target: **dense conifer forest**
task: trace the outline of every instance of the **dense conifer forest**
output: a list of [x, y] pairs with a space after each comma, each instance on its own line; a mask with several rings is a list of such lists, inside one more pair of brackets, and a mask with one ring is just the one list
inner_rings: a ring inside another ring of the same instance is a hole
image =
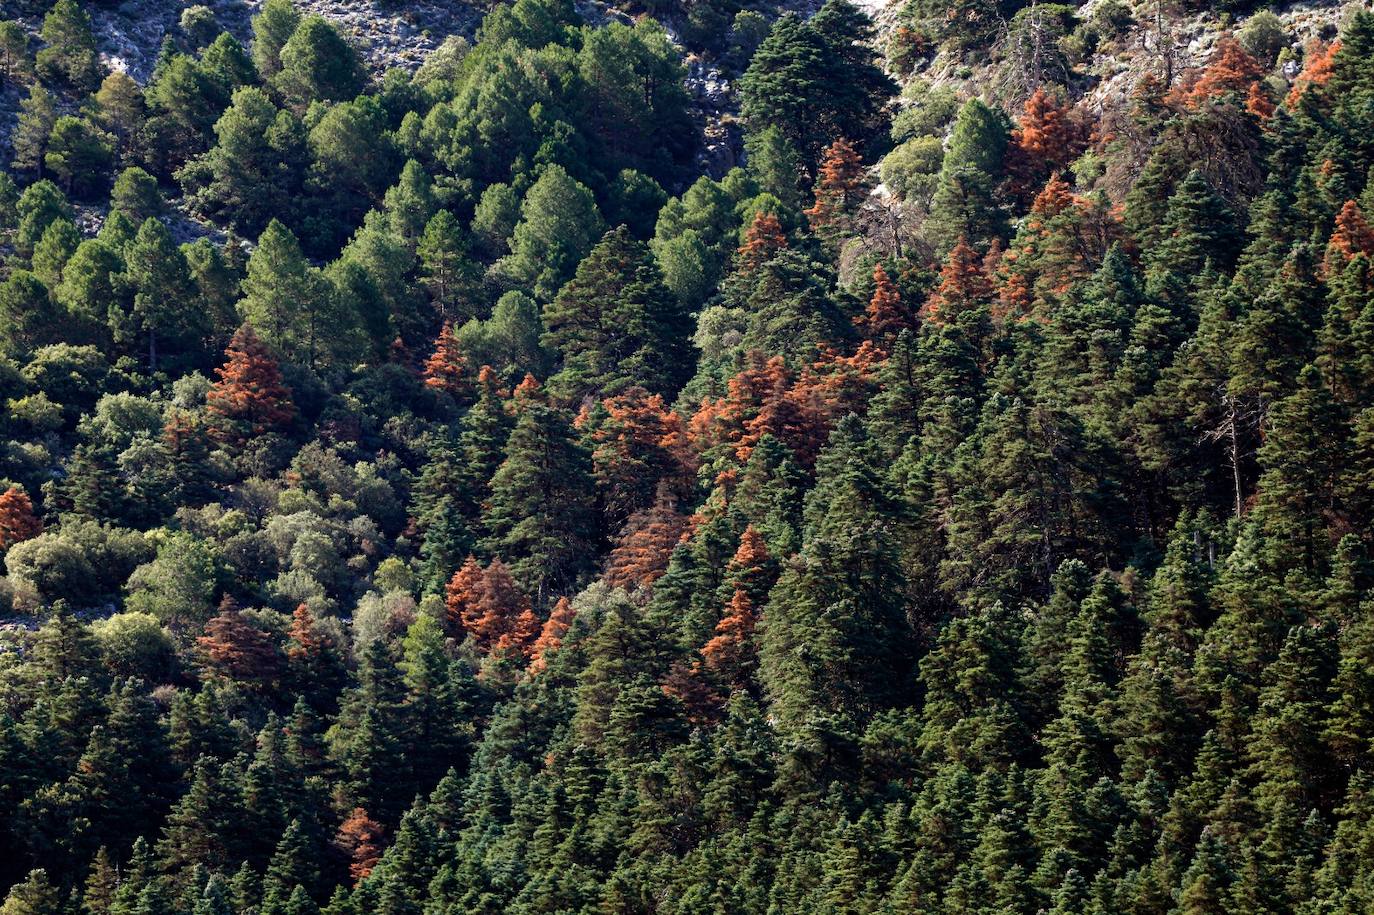
[[114, 65], [98, 33], [110, 0], [4, 0], [0, 24], [0, 106], [7, 105], [0, 205], [0, 915], [1043, 915], [1368, 915], [1374, 903], [1374, 18], [1358, 3], [946, 0], [808, 7], [757, 0], [629, 0], [619, 8], [540, 0], [485, 6], [475, 36], [449, 36], [416, 67], [379, 67], [349, 29], [290, 0], [254, 1], [237, 36], [206, 6], [186, 6], [145, 79]]

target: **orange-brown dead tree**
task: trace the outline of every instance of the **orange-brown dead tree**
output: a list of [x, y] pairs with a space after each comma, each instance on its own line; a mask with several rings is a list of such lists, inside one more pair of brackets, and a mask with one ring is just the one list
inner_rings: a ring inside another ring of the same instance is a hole
[[218, 379], [207, 395], [207, 408], [212, 416], [211, 433], [220, 440], [241, 441], [287, 426], [296, 414], [290, 391], [283, 382], [280, 369], [276, 361], [250, 325], [245, 323], [237, 331], [226, 349], [227, 363], [216, 370]]

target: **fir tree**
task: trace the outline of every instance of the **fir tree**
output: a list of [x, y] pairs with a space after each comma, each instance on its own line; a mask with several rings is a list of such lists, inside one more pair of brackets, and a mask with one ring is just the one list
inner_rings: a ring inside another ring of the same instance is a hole
[[574, 404], [589, 396], [598, 397], [620, 392], [632, 383], [669, 396], [681, 385], [686, 358], [686, 312], [665, 286], [647, 247], [636, 241], [623, 226], [607, 234], [578, 265], [576, 274], [544, 310], [545, 335], [541, 343], [562, 356], [563, 367], [550, 381], [551, 393]]
[[515, 577], [540, 605], [554, 592], [566, 591], [585, 567], [597, 536], [591, 520], [589, 458], [573, 439], [570, 425], [562, 413], [536, 395], [516, 402], [517, 418], [505, 450], [506, 456], [490, 481], [490, 496], [483, 513], [483, 523], [489, 532], [483, 547], [508, 559]]
[[243, 324], [236, 333], [226, 350], [227, 362], [217, 372], [218, 380], [207, 396], [207, 407], [216, 418], [211, 433], [226, 440], [239, 440], [285, 426], [296, 415], [289, 391], [283, 384], [277, 364], [250, 324]]

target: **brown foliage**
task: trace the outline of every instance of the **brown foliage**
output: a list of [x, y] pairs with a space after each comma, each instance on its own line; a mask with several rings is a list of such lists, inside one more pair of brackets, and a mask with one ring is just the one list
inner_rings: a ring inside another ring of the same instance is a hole
[[746, 233], [745, 239], [738, 251], [738, 262], [741, 269], [748, 271], [754, 271], [771, 259], [780, 251], [787, 247], [787, 239], [778, 218], [771, 213], [757, 212]]
[[[591, 434], [593, 474], [603, 493], [606, 520], [614, 528], [625, 522], [635, 511], [646, 507], [655, 496], [657, 485], [664, 484], [675, 494], [689, 490], [697, 465], [681, 417], [667, 406], [659, 394], [650, 394], [642, 388], [632, 388], [624, 393], [605, 399]], [[589, 419], [583, 415], [578, 424], [585, 426]]]
[[12, 486], [0, 495], [0, 552], [4, 551], [15, 544], [35, 537], [42, 533], [43, 525], [34, 513], [31, 500], [25, 491], [16, 486]]
[[771, 435], [788, 446], [799, 463], [810, 468], [824, 443], [833, 421], [850, 412], [862, 413], [876, 383], [876, 369], [884, 354], [872, 343], [866, 340], [851, 357], [823, 349], [816, 361], [797, 375], [788, 369], [780, 355], [766, 359], [759, 353], [748, 354], [745, 368], [729, 380], [725, 398], [706, 399], [688, 424], [692, 443], [702, 452], [723, 445], [732, 445], [735, 458], [746, 462], [755, 446], [764, 435]]
[[381, 825], [370, 817], [365, 809], [359, 806], [354, 808], [341, 825], [333, 843], [350, 861], [349, 870], [355, 884], [368, 876], [380, 860], [383, 850], [382, 841], [383, 831]]
[[1206, 102], [1229, 93], [1248, 94], [1252, 85], [1264, 76], [1263, 68], [1234, 38], [1227, 36], [1220, 40], [1204, 68], [1192, 80], [1182, 84], [1174, 90], [1182, 104], [1189, 108], [1196, 108]]
[[945, 324], [954, 315], [972, 305], [991, 296], [992, 288], [983, 267], [983, 260], [962, 236], [950, 253], [941, 271], [941, 282], [923, 306], [922, 313], [924, 320]]
[[664, 573], [673, 550], [690, 530], [690, 520], [676, 509], [676, 500], [668, 487], [660, 485], [653, 505], [632, 515], [609, 557], [605, 577], [606, 582], [612, 586], [626, 588], [649, 587]]
[[560, 597], [555, 604], [549, 617], [545, 622], [531, 650], [531, 662], [528, 670], [531, 675], [537, 675], [547, 668], [549, 655], [559, 648], [574, 619], [576, 612], [567, 597]]
[[865, 169], [857, 151], [851, 142], [840, 137], [825, 150], [814, 189], [815, 195], [813, 206], [805, 211], [813, 229], [832, 235], [842, 232], [847, 228], [851, 211], [867, 194]]
[[903, 329], [914, 329], [914, 320], [905, 307], [898, 290], [881, 264], [875, 265], [873, 276], [874, 290], [864, 315], [856, 318], [856, 322], [869, 340], [885, 347], [890, 346]]
[[1269, 95], [1263, 88], [1259, 81], [1252, 83], [1248, 91], [1245, 108], [1247, 112], [1262, 121], [1268, 120], [1273, 114], [1276, 109], [1276, 105]]
[[288, 632], [290, 640], [287, 650], [287, 657], [293, 661], [308, 661], [317, 657], [332, 646], [330, 639], [316, 627], [315, 618], [306, 604], [300, 603], [294, 612], [291, 626]]
[[207, 395], [207, 409], [216, 419], [211, 428], [211, 433], [221, 440], [241, 441], [287, 425], [296, 414], [289, 389], [283, 384], [278, 364], [249, 324], [244, 324], [237, 331], [226, 349], [227, 363], [216, 370], [218, 379]]
[[1322, 269], [1323, 276], [1328, 278], [1337, 274], [1358, 254], [1374, 256], [1374, 232], [1355, 200], [1345, 202], [1335, 221], [1335, 227], [1328, 243]]
[[1002, 254], [994, 271], [1000, 303], [993, 314], [997, 317], [1031, 318], [1047, 320], [1059, 301], [1074, 285], [1087, 277], [1100, 263], [1113, 242], [1121, 236], [1119, 221], [1097, 200], [1077, 197], [1060, 176], [1054, 175], [1038, 195], [1011, 248]]
[[466, 363], [457, 343], [452, 322], [447, 320], [435, 341], [433, 354], [426, 360], [423, 370], [424, 384], [431, 389], [444, 392], [458, 398], [467, 393], [468, 385]]
[[737, 588], [723, 616], [716, 625], [714, 635], [700, 651], [707, 668], [719, 674], [727, 681], [734, 685], [741, 685], [746, 682], [755, 662], [756, 653], [751, 642], [756, 622], [756, 616], [753, 602], [743, 588]]
[[527, 373], [512, 393], [512, 401], [514, 408], [518, 410], [522, 404], [529, 402], [535, 402], [544, 400], [544, 392], [538, 380], [531, 373]]
[[504, 563], [497, 556], [485, 570], [471, 555], [446, 586], [446, 612], [450, 631], [461, 631], [470, 635], [479, 649], [487, 652], [515, 647], [527, 654], [537, 632], [537, 621], [532, 623], [532, 610], [529, 599], [519, 588]]
[[1085, 149], [1088, 132], [1072, 115], [1071, 107], [1040, 87], [1024, 103], [1022, 118], [1012, 134], [1012, 143], [1008, 151], [1007, 167], [1012, 179], [1012, 188], [1015, 193], [1028, 195], [1049, 173], [1067, 167]]
[[196, 639], [198, 651], [207, 667], [220, 676], [233, 681], [266, 685], [278, 677], [281, 657], [277, 646], [268, 633], [249, 622], [227, 596], [221, 604], [219, 613], [206, 624], [203, 635]]
[[1323, 86], [1329, 81], [1334, 71], [1335, 59], [1341, 48], [1341, 42], [1337, 40], [1328, 45], [1314, 39], [1305, 49], [1305, 62], [1303, 70], [1294, 80], [1289, 93], [1285, 99], [1285, 104], [1289, 109], [1295, 106], [1303, 93], [1309, 86]]
[[711, 724], [719, 720], [726, 699], [712, 686], [710, 673], [704, 668], [700, 660], [689, 663], [679, 660], [673, 662], [662, 684], [663, 693], [683, 703], [688, 719], [693, 725], [701, 726]]

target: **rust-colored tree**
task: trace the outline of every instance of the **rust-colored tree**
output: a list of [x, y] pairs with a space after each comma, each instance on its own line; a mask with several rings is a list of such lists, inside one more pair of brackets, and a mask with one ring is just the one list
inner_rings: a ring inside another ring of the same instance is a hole
[[715, 627], [714, 635], [701, 650], [701, 655], [707, 669], [711, 670], [732, 686], [739, 686], [747, 682], [757, 660], [752, 638], [756, 623], [754, 602], [742, 588], [737, 588], [724, 614]]
[[514, 409], [519, 409], [520, 404], [527, 401], [534, 402], [543, 402], [546, 398], [542, 387], [537, 379], [531, 373], [526, 373], [523, 379], [512, 391], [511, 398]]
[[197, 650], [204, 664], [214, 675], [236, 682], [265, 688], [277, 680], [280, 673], [281, 655], [277, 646], [269, 634], [246, 619], [230, 597], [226, 597], [221, 603], [218, 614], [206, 623], [203, 635], [197, 638]]
[[433, 353], [425, 362], [423, 370], [424, 384], [430, 389], [446, 393], [456, 398], [460, 398], [468, 392], [469, 384], [465, 360], [459, 348], [451, 321], [446, 321], [435, 340]]
[[[886, 354], [870, 341], [864, 341], [853, 355], [845, 356], [827, 348], [821, 351], [816, 361], [805, 368], [787, 393], [786, 398], [795, 421], [790, 430], [796, 437], [788, 441], [797, 457], [807, 466], [811, 465], [836, 421], [848, 413], [863, 414], [868, 402], [878, 392], [877, 375], [878, 366]], [[750, 427], [773, 425], [766, 409]], [[790, 428], [785, 426], [773, 434], [781, 436], [788, 434]]]
[[355, 884], [370, 875], [380, 859], [383, 851], [383, 830], [381, 824], [371, 818], [362, 806], [354, 808], [341, 825], [335, 838], [334, 845], [349, 861], [349, 870]]
[[[1073, 194], [1068, 183], [1056, 173], [1037, 196], [1010, 249], [1001, 257], [995, 270], [999, 303], [993, 314], [1000, 318], [1048, 320], [1071, 289], [1087, 278], [1101, 262], [1113, 242], [1121, 236], [1119, 224], [1100, 201], [1078, 197]], [[988, 275], [985, 261], [984, 275]]]
[[874, 290], [864, 315], [855, 319], [867, 339], [885, 348], [889, 347], [903, 329], [914, 328], [914, 321], [905, 306], [897, 286], [891, 279], [881, 263], [875, 265], [873, 274]]
[[469, 555], [462, 567], [457, 570], [446, 585], [445, 598], [447, 631], [456, 635], [466, 632], [465, 616], [470, 618], [481, 591], [484, 575], [483, 567], [474, 555]]
[[1289, 109], [1294, 108], [1304, 92], [1311, 86], [1324, 86], [1333, 76], [1336, 57], [1342, 47], [1339, 40], [1327, 44], [1315, 39], [1306, 46], [1304, 68], [1294, 80], [1284, 103]]
[[632, 515], [609, 557], [604, 580], [613, 587], [648, 588], [665, 572], [672, 551], [690, 529], [690, 519], [676, 509], [677, 500], [671, 488], [665, 485], [660, 485], [653, 505]]
[[602, 493], [603, 515], [609, 529], [618, 529], [633, 513], [652, 505], [659, 483], [666, 484], [673, 493], [684, 493], [691, 487], [697, 463], [687, 440], [681, 417], [667, 406], [659, 394], [650, 394], [642, 388], [632, 388], [624, 393], [604, 400], [593, 417], [586, 413], [578, 423], [586, 427], [591, 441], [593, 475]]
[[527, 659], [532, 655], [533, 648], [541, 632], [541, 622], [530, 607], [526, 606], [508, 627], [497, 637], [492, 650], [492, 654], [517, 655]]
[[1241, 96], [1248, 95], [1251, 87], [1264, 76], [1263, 67], [1233, 38], [1227, 35], [1218, 42], [1206, 65], [1188, 87], [1182, 91], [1182, 101], [1187, 107], [1196, 108], [1209, 101], [1230, 94]]
[[1334, 229], [1326, 249], [1322, 271], [1324, 277], [1336, 276], [1357, 254], [1374, 255], [1374, 232], [1358, 205], [1353, 199], [1344, 204], [1335, 221]]
[[815, 197], [813, 206], [805, 211], [813, 230], [833, 244], [851, 228], [853, 211], [868, 193], [865, 169], [857, 150], [849, 140], [840, 137], [825, 150], [814, 189]]
[[[746, 355], [746, 366], [729, 380], [724, 398], [706, 399], [689, 423], [689, 437], [698, 450], [706, 454], [727, 448], [739, 462], [747, 461], [754, 447], [764, 435], [772, 435], [788, 446], [800, 464], [809, 468], [824, 443], [828, 412], [824, 405], [840, 388], [829, 388], [834, 379], [825, 377], [844, 360], [824, 352], [817, 364], [800, 379], [788, 368], [780, 355], [768, 358], [756, 352]], [[855, 357], [861, 361], [878, 357], [877, 350], [866, 344]]]
[[211, 434], [222, 441], [240, 441], [285, 427], [296, 416], [290, 390], [284, 385], [278, 364], [250, 325], [245, 323], [237, 331], [226, 349], [227, 363], [216, 370], [218, 379], [207, 395], [207, 408], [212, 416]]
[[500, 646], [508, 647], [518, 643], [524, 651], [533, 643], [537, 630], [530, 630], [526, 636], [517, 634], [521, 627], [529, 629], [528, 621], [522, 624], [522, 618], [531, 611], [529, 598], [521, 591], [504, 563], [496, 556], [484, 570], [476, 559], [470, 556], [446, 586], [446, 612], [450, 630], [464, 632], [472, 637], [479, 650], [490, 652]]
[[962, 236], [950, 253], [941, 271], [941, 282], [923, 306], [922, 313], [925, 320], [940, 323], [947, 323], [958, 313], [990, 297], [992, 288], [984, 269], [983, 260]]
[[707, 726], [720, 720], [726, 698], [715, 687], [712, 681], [716, 679], [715, 673], [706, 669], [701, 659], [689, 663], [682, 660], [674, 661], [662, 683], [663, 692], [682, 703], [689, 721], [695, 726]]
[[1014, 129], [1006, 160], [1012, 191], [1023, 200], [1029, 197], [1050, 173], [1066, 168], [1084, 149], [1088, 132], [1073, 116], [1069, 104], [1040, 87], [1025, 101], [1019, 125]]
[[745, 271], [754, 271], [770, 260], [780, 251], [787, 247], [787, 240], [781, 223], [773, 213], [756, 212], [738, 252], [738, 266]]
[[42, 521], [35, 515], [30, 497], [24, 490], [16, 486], [10, 486], [6, 491], [0, 494], [0, 552], [3, 552], [15, 544], [35, 537], [43, 531]]
[[1246, 111], [1261, 121], [1267, 121], [1274, 113], [1277, 105], [1259, 81], [1252, 83], [1248, 91], [1245, 106]]
[[554, 606], [549, 617], [545, 622], [531, 650], [531, 662], [528, 669], [531, 676], [537, 675], [547, 668], [550, 656], [559, 649], [576, 615], [576, 611], [567, 597], [560, 597]]
[[300, 603], [293, 614], [292, 623], [288, 631], [289, 640], [287, 648], [287, 658], [293, 662], [308, 662], [316, 658], [332, 645], [326, 635], [317, 628], [315, 617], [306, 604]]
[[742, 590], [757, 606], [765, 600], [777, 577], [777, 564], [769, 552], [763, 537], [750, 523], [741, 536], [739, 545], [727, 568], [727, 572], [734, 583], [736, 590]]

